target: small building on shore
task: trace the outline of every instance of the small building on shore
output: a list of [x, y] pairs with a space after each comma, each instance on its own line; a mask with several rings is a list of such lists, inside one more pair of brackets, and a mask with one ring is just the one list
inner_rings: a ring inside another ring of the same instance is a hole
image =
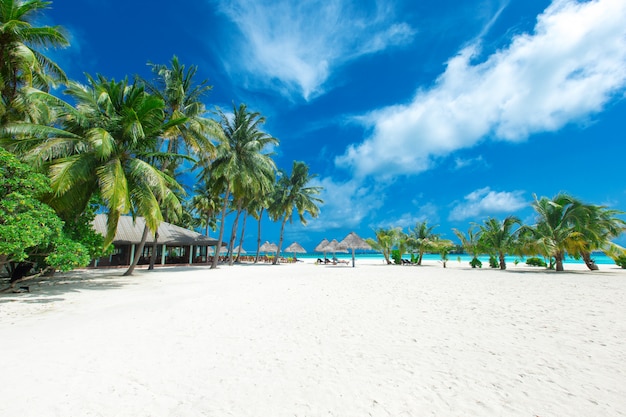
[[[178, 264], [199, 264], [208, 262], [214, 250], [207, 248], [217, 246], [217, 240], [196, 232], [163, 221], [157, 230], [156, 241], [155, 265]], [[114, 251], [110, 255], [92, 261], [90, 267], [120, 267], [129, 266], [138, 255], [139, 257], [138, 265], [149, 264], [155, 241], [154, 233], [149, 233], [142, 253], [137, 253], [138, 246], [141, 241], [145, 225], [144, 217], [138, 217], [133, 220], [132, 216], [121, 216], [113, 242]], [[106, 235], [107, 225], [107, 215], [98, 213], [95, 218], [93, 224], [96, 231], [102, 235]]]

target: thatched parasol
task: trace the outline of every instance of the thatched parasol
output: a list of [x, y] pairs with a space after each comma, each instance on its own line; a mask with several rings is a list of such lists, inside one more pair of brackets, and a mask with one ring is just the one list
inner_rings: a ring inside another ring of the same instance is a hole
[[294, 259], [296, 259], [296, 253], [304, 253], [308, 252], [299, 244], [300, 243], [294, 242], [286, 248], [283, 250], [286, 252], [292, 252], [293, 254]]
[[278, 248], [276, 244], [266, 241], [259, 249], [260, 252], [266, 252], [264, 253], [271, 252], [277, 252]]
[[373, 248], [369, 245], [366, 241], [360, 237], [354, 232], [350, 232], [341, 242], [342, 246], [352, 250], [352, 266], [355, 267], [355, 249], [366, 249], [368, 250]]
[[314, 250], [315, 252], [326, 253], [325, 247], [329, 244], [329, 241], [327, 239], [323, 239], [315, 248]]
[[239, 253], [239, 246], [238, 246], [233, 249], [233, 253], [238, 253], [245, 254], [247, 253], [245, 249], [241, 248], [241, 250]]
[[325, 252], [329, 252], [338, 253], [336, 252], [343, 253], [348, 253], [346, 246], [345, 246], [340, 243], [335, 239], [333, 239], [325, 248]]

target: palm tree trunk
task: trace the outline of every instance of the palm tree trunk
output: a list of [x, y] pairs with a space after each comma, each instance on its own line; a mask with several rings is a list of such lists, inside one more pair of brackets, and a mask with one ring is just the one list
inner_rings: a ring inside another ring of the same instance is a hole
[[504, 253], [500, 253], [499, 256], [499, 261], [500, 269], [502, 270], [506, 270], [505, 254]]
[[564, 271], [563, 261], [564, 255], [562, 252], [558, 252], [555, 256], [556, 266], [556, 271]]
[[132, 263], [129, 267], [127, 271], [122, 276], [128, 276], [132, 275], [134, 270], [137, 265], [143, 251], [148, 234], [150, 230], [147, 224], [146, 224], [143, 232], [141, 240], [137, 249], [135, 252], [135, 256]]
[[242, 210], [242, 201], [240, 198], [237, 203], [237, 212], [232, 228], [231, 235], [229, 243], [228, 252], [229, 256], [228, 261], [229, 265], [233, 266], [234, 260], [233, 251], [236, 238], [236, 234], [238, 225], [239, 218], [241, 214]]
[[[221, 219], [220, 230], [218, 240], [213, 259], [210, 269], [214, 269], [217, 268], [219, 254], [223, 240], [224, 228], [225, 219], [229, 196], [229, 186], [227, 185], [225, 193], [224, 203], [223, 205]], [[208, 256], [208, 248], [207, 250], [207, 258]]]
[[154, 237], [154, 241], [152, 245], [152, 250], [151, 254], [149, 267], [148, 270], [152, 270], [154, 269], [157, 251], [158, 232], [155, 232]]
[[245, 214], [243, 219], [242, 228], [240, 235], [238, 248], [238, 252], [236, 257], [236, 261], [239, 261], [241, 253], [243, 247], [244, 235], [246, 224], [247, 218], [247, 214]]
[[421, 266], [422, 264], [422, 262], [424, 251], [420, 248], [419, 252], [417, 265]]
[[595, 262], [593, 260], [590, 253], [586, 251], [582, 253], [582, 257], [587, 267], [591, 270], [599, 270], [599, 268]]
[[261, 208], [259, 216], [258, 225], [258, 226], [257, 249], [254, 263], [258, 263], [259, 258], [260, 254], [261, 238], [261, 221], [264, 208]]
[[282, 223], [278, 247], [275, 258], [274, 257], [273, 265], [276, 265], [278, 262], [279, 255], [281, 252], [282, 245], [283, 241], [284, 231], [285, 225], [288, 217], [286, 214], [285, 216]]

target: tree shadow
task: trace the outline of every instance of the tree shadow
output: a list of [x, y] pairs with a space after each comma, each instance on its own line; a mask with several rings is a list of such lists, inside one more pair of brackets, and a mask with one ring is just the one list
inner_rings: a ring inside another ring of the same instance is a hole
[[[44, 276], [21, 282], [16, 288], [22, 292], [16, 292], [0, 293], [0, 304], [12, 302], [33, 303], [48, 303], [64, 300], [64, 294], [86, 291], [104, 290], [121, 288], [131, 285], [136, 285], [132, 281], [133, 277], [122, 277], [120, 271], [106, 270], [78, 270], [62, 273], [57, 273], [52, 276]], [[0, 287], [5, 289], [9, 284], [8, 278], [5, 280], [0, 280]]]

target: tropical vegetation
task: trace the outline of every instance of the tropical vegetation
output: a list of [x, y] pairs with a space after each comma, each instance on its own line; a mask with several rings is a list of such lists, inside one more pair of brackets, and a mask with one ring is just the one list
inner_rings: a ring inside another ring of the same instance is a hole
[[[149, 233], [154, 235], [151, 262], [155, 259], [158, 226], [164, 221], [201, 229], [207, 234], [219, 229], [217, 247], [228, 241], [228, 263], [232, 265], [239, 257], [233, 252], [238, 236], [241, 249], [248, 216], [257, 221], [257, 261], [261, 240], [261, 223], [264, 213], [280, 225], [280, 252], [287, 223], [291, 223], [296, 213], [301, 224], [320, 215], [321, 190], [305, 162], [294, 161], [290, 173], [277, 167], [274, 151], [280, 141], [262, 129], [267, 118], [240, 102], [227, 112], [206, 104], [212, 86], [205, 80], [197, 80], [198, 67], [185, 65], [174, 55], [168, 64], [150, 64], [152, 80], [133, 75], [117, 81], [100, 74], [86, 75], [84, 81], [70, 80], [62, 69], [41, 51], [70, 45], [59, 26], [36, 26], [37, 18], [51, 3], [47, 1], [0, 0], [0, 241], [0, 269], [9, 274], [13, 283], [37, 274], [82, 266], [110, 250], [120, 216], [143, 217], [146, 225], [137, 253], [141, 254]], [[471, 267], [482, 266], [478, 255], [489, 255], [495, 267], [506, 269], [506, 255], [546, 260], [547, 267], [562, 271], [566, 257], [582, 259], [589, 269], [597, 269], [592, 254], [600, 250], [624, 265], [625, 251], [613, 242], [626, 228], [622, 212], [603, 206], [588, 204], [563, 192], [553, 197], [535, 197], [532, 206], [537, 214], [533, 224], [525, 225], [517, 217], [491, 218], [471, 225], [466, 233], [453, 230], [461, 245], [455, 245], [424, 218], [405, 232], [399, 227], [377, 228], [368, 242], [389, 263], [421, 265], [425, 253], [439, 253], [444, 268], [451, 253], [462, 250], [472, 255]], [[106, 213], [108, 219], [106, 236], [97, 235], [90, 225], [96, 212]], [[206, 259], [215, 269], [219, 261], [217, 252], [211, 259], [207, 252]], [[189, 187], [189, 172], [198, 180], [194, 187]], [[232, 221], [229, 235], [225, 238], [228, 215]], [[126, 274], [131, 274], [140, 256], [136, 257]], [[402, 259], [410, 253], [411, 261]]]

